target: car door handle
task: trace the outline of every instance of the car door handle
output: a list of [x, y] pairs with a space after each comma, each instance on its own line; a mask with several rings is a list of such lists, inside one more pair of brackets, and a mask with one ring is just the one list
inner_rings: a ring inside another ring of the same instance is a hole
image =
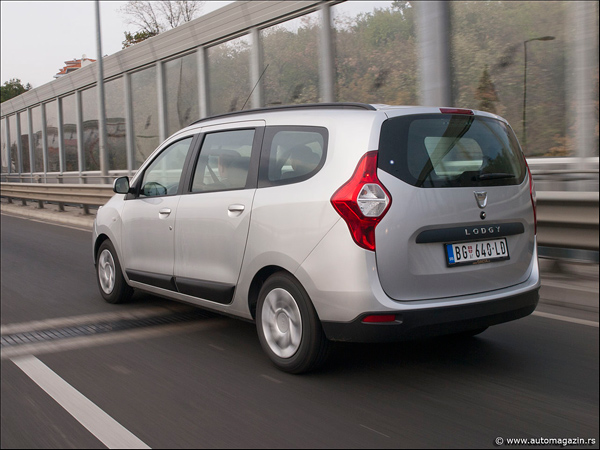
[[159, 215], [162, 216], [166, 216], [170, 215], [171, 211], [171, 209], [169, 208], [164, 208], [160, 210], [159, 211]]
[[228, 210], [231, 212], [235, 212], [240, 213], [244, 211], [245, 210], [245, 206], [241, 204], [231, 204], [233, 205], [229, 205]]

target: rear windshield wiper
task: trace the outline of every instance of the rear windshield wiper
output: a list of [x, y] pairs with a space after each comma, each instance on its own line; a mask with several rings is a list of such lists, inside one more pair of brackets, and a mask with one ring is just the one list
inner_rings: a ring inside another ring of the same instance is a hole
[[481, 180], [501, 179], [516, 178], [516, 175], [508, 173], [481, 173], [478, 175], [478, 179]]

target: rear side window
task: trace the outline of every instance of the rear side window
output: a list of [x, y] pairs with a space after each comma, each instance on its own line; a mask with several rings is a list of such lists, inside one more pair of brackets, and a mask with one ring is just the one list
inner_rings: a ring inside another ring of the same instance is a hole
[[328, 134], [326, 128], [316, 127], [267, 127], [263, 147], [263, 153], [261, 157], [260, 187], [300, 182], [309, 178], [319, 171], [325, 161]]
[[238, 189], [246, 188], [249, 170], [255, 130], [250, 130], [237, 130], [212, 133], [205, 136], [197, 163], [192, 186], [192, 192], [205, 192]]
[[526, 173], [525, 161], [517, 141], [511, 128], [501, 121], [491, 118], [475, 116], [439, 114], [396, 117], [385, 121], [381, 130], [378, 167], [413, 186], [428, 188], [494, 186], [521, 184]]

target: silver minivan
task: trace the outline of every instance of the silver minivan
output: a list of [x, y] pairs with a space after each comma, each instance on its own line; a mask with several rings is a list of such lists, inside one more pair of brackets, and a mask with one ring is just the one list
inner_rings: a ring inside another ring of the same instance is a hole
[[514, 132], [503, 117], [466, 109], [336, 103], [271, 107], [231, 113], [200, 120], [170, 137], [145, 161], [131, 181], [126, 176], [114, 180], [115, 196], [98, 211], [93, 234], [93, 249], [100, 294], [110, 303], [126, 302], [134, 288], [255, 322], [261, 346], [275, 365], [284, 371], [301, 374], [323, 364], [332, 341], [379, 342], [444, 335], [474, 336], [488, 327], [529, 315], [537, 306], [540, 283], [536, 243], [536, 212], [534, 183]]

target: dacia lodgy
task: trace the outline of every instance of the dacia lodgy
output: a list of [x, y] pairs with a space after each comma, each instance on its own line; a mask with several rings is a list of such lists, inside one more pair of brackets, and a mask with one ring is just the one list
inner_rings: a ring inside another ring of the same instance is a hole
[[330, 341], [380, 342], [440, 335], [475, 335], [488, 327], [529, 315], [537, 306], [540, 281], [536, 245], [536, 209], [534, 183], [513, 130], [503, 118], [488, 113], [463, 109], [341, 103], [271, 107], [231, 113], [200, 120], [170, 137], [141, 166], [131, 181], [126, 176], [114, 180], [115, 196], [98, 211], [93, 234], [93, 253], [100, 293], [108, 303], [124, 302], [137, 289], [255, 322], [261, 346], [275, 365], [286, 372], [299, 373], [314, 369], [326, 359]]

